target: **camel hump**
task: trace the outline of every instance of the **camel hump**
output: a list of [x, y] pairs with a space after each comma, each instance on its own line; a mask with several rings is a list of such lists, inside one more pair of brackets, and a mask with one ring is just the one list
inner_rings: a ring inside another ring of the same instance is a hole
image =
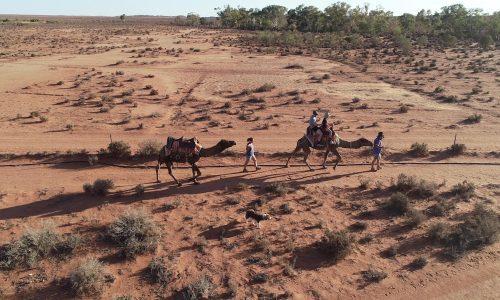
[[198, 141], [196, 137], [191, 138], [186, 140], [183, 136], [177, 139], [173, 137], [169, 136], [167, 139], [166, 152], [167, 157], [172, 154], [177, 153], [188, 155], [197, 155], [202, 148]]

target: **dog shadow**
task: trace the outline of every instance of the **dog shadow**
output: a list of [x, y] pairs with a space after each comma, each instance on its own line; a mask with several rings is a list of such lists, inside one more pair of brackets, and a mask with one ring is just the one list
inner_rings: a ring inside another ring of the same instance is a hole
[[205, 239], [210, 240], [215, 240], [225, 238], [230, 238], [238, 236], [244, 233], [244, 231], [240, 228], [235, 228], [241, 223], [236, 220], [232, 220], [232, 221], [225, 225], [210, 228], [199, 234], [198, 236], [203, 236]]

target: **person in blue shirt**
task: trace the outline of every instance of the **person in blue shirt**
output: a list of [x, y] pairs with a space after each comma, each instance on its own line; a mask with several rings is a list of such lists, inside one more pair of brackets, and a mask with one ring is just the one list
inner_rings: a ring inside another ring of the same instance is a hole
[[[376, 172], [376, 171], [381, 169], [380, 165], [381, 153], [383, 148], [382, 143], [384, 136], [383, 132], [379, 132], [375, 140], [374, 141], [373, 149], [372, 150], [374, 158], [373, 158], [371, 166], [371, 171]], [[375, 161], [377, 164], [377, 169], [374, 168]]]
[[248, 164], [250, 160], [252, 160], [256, 169], [256, 171], [261, 169], [258, 165], [257, 160], [255, 156], [255, 152], [253, 142], [254, 141], [252, 137], [251, 137], [247, 139], [246, 156], [246, 160], [244, 166], [243, 172], [248, 172], [247, 167]]

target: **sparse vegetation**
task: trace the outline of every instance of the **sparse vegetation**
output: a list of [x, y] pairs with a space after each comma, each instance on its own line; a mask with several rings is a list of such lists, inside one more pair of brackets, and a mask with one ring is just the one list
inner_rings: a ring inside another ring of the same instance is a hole
[[379, 282], [386, 278], [388, 274], [383, 271], [372, 268], [367, 269], [369, 270], [363, 272], [363, 279], [367, 282], [371, 283], [372, 282]]
[[482, 119], [482, 115], [478, 114], [474, 114], [469, 116], [463, 121], [463, 123], [470, 124], [480, 123]]
[[190, 284], [184, 289], [183, 296], [184, 300], [191, 300], [208, 299], [211, 295], [212, 292], [215, 287], [209, 278], [205, 275], [196, 281]]
[[140, 143], [139, 144], [139, 148], [137, 151], [137, 155], [145, 157], [157, 156], [158, 155], [160, 150], [163, 146], [163, 144], [157, 140], [149, 139], [150, 140], [145, 140]]
[[131, 152], [130, 145], [127, 143], [123, 141], [113, 141], [115, 142], [111, 142], [108, 146], [108, 150], [111, 157], [119, 159], [127, 158], [131, 156]]
[[301, 64], [295, 63], [293, 64], [289, 64], [284, 68], [289, 69], [304, 69], [304, 68]]
[[104, 196], [108, 194], [110, 189], [114, 189], [114, 182], [110, 179], [96, 179], [93, 184], [87, 183], [83, 185], [84, 192], [89, 195]]
[[265, 188], [264, 189], [266, 193], [272, 194], [274, 196], [281, 196], [281, 197], [287, 194], [292, 191], [291, 187], [285, 183], [281, 182], [275, 182], [265, 186]]
[[428, 263], [426, 259], [423, 257], [419, 257], [415, 259], [407, 266], [411, 269], [414, 270], [418, 270], [424, 268], [427, 264]]
[[409, 153], [414, 157], [424, 157], [429, 155], [429, 151], [426, 143], [421, 143], [415, 142], [417, 143], [412, 144]]
[[105, 284], [104, 264], [99, 261], [95, 258], [90, 257], [82, 261], [80, 265], [75, 269], [72, 272], [70, 276], [70, 281], [72, 290], [79, 296], [95, 296], [101, 294]]
[[154, 283], [159, 283], [163, 285], [167, 284], [171, 279], [173, 275], [172, 271], [163, 258], [154, 258], [149, 264], [146, 270], [146, 275], [149, 280]]
[[270, 83], [266, 83], [261, 86], [255, 89], [254, 91], [255, 93], [259, 93], [268, 92], [274, 89], [275, 87], [275, 85]]
[[133, 258], [139, 255], [156, 250], [161, 235], [160, 230], [153, 220], [152, 216], [141, 210], [129, 210], [108, 227], [107, 231], [107, 235], [110, 240], [119, 246], [121, 256], [128, 258]]
[[455, 144], [457, 143], [450, 145], [450, 148], [448, 148], [448, 153], [453, 156], [456, 156], [464, 154], [466, 150], [466, 148], [465, 144]]
[[140, 184], [135, 187], [135, 192], [137, 196], [140, 196], [144, 194], [145, 190], [145, 186], [142, 184]]
[[326, 254], [334, 261], [343, 260], [350, 252], [352, 247], [353, 239], [348, 232], [344, 231], [340, 231], [336, 232], [328, 230], [324, 234], [324, 235], [321, 239], [317, 244], [318, 249]]
[[399, 107], [399, 112], [402, 113], [407, 113], [410, 109], [411, 108], [407, 105], [404, 104]]
[[31, 229], [22, 235], [20, 239], [12, 242], [5, 246], [4, 249], [0, 249], [0, 269], [13, 269], [18, 267], [27, 268], [31, 268], [37, 266], [40, 260], [52, 256], [66, 256], [71, 254], [79, 244], [80, 240], [78, 235], [70, 235], [64, 238], [56, 231], [53, 223], [49, 222], [43, 222], [39, 228], [35, 229]]
[[404, 194], [397, 192], [390, 197], [386, 204], [385, 209], [389, 211], [391, 213], [395, 215], [403, 215], [409, 212], [410, 210], [410, 205], [408, 197]]
[[468, 200], [474, 196], [475, 192], [475, 184], [471, 182], [466, 181], [466, 180], [461, 183], [459, 183], [453, 186], [451, 190], [451, 193], [456, 197], [463, 200]]

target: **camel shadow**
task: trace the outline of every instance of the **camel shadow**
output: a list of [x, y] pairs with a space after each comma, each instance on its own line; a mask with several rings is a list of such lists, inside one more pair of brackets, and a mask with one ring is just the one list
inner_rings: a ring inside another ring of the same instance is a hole
[[[214, 192], [222, 192], [227, 191], [227, 187], [242, 185], [262, 187], [269, 185], [271, 182], [282, 181], [287, 181], [290, 179], [280, 180], [276, 178], [289, 176], [289, 173], [285, 172], [280, 174], [272, 174], [229, 172], [230, 173], [204, 176], [202, 184], [198, 185], [191, 184], [178, 187], [171, 181], [167, 183], [143, 182], [145, 189], [143, 194], [137, 195], [135, 189], [135, 185], [128, 185], [124, 187], [117, 187], [122, 189], [105, 196], [94, 196], [78, 192], [63, 194], [58, 194], [48, 198], [33, 202], [0, 209], [0, 215], [3, 220], [37, 216], [42, 217], [49, 217], [58, 216], [81, 212], [98, 206], [113, 204], [129, 204], [140, 201], [156, 201], [170, 197], [174, 197], [180, 195], [197, 195]], [[356, 174], [365, 173], [365, 171], [323, 177], [318, 174], [312, 178], [294, 179], [294, 185], [301, 186], [335, 180], [347, 176], [351, 176]]]
[[295, 268], [299, 270], [304, 270], [309, 271], [316, 270], [320, 268], [328, 267], [334, 265], [335, 265], [336, 261], [332, 259], [320, 251], [315, 245], [316, 244], [312, 244], [298, 249], [294, 251], [295, 263]]

